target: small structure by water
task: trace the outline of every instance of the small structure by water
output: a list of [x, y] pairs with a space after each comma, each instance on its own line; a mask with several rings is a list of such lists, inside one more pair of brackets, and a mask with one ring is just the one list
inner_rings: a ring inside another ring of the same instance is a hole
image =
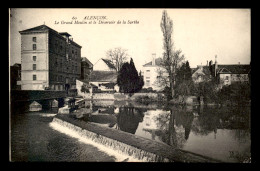
[[58, 108], [58, 101], [54, 99], [51, 103], [51, 107], [54, 108]]
[[35, 101], [33, 101], [29, 106], [29, 111], [41, 111], [42, 109], [42, 105]]
[[59, 108], [58, 113], [59, 114], [69, 114], [70, 112], [70, 107], [69, 109], [68, 105], [63, 106], [65, 107]]

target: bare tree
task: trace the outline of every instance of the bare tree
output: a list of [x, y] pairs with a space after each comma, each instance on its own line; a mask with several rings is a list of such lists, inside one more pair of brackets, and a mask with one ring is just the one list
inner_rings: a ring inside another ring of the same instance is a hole
[[120, 70], [124, 62], [128, 59], [129, 55], [127, 54], [127, 50], [125, 49], [120, 48], [122, 47], [116, 47], [118, 48], [111, 49], [106, 52], [106, 56], [111, 60], [115, 67], [117, 72]]
[[175, 94], [174, 89], [176, 78], [177, 67], [179, 67], [180, 63], [180, 62], [184, 60], [184, 55], [181, 55], [182, 50], [174, 50], [173, 46], [174, 44], [173, 40], [172, 42], [173, 23], [173, 22], [168, 15], [166, 10], [164, 10], [162, 14], [162, 19], [160, 24], [162, 32], [163, 32], [163, 47], [164, 49], [162, 66], [166, 69], [166, 71], [168, 74], [169, 83], [171, 92], [171, 97], [173, 98]]

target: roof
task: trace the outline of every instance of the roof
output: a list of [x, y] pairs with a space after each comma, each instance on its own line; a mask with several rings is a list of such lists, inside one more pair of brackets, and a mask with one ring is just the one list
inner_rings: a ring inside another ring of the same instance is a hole
[[116, 83], [117, 81], [117, 72], [113, 71], [93, 71], [90, 76], [90, 82], [111, 82]]
[[81, 62], [85, 62], [89, 64], [89, 66], [93, 67], [93, 64], [85, 57], [81, 57]]
[[217, 72], [218, 73], [225, 73], [240, 74], [247, 74], [249, 73], [251, 69], [250, 65], [244, 65], [238, 64], [236, 65], [218, 65]]
[[[163, 59], [161, 58], [156, 58], [155, 61], [155, 65], [159, 66], [159, 64], [160, 66], [163, 61]], [[148, 63], [147, 63], [144, 65], [142, 66], [148, 66], [152, 65], [152, 61]]]
[[106, 64], [108, 67], [112, 69], [116, 69], [114, 65], [111, 60], [101, 58]]
[[57, 33], [58, 33], [58, 32], [51, 28], [45, 25], [42, 25], [38, 26], [28, 29], [21, 31], [18, 32], [22, 33], [34, 31], [44, 31], [51, 30]]
[[[45, 25], [42, 25], [38, 26], [28, 29], [20, 31], [18, 32], [21, 34], [29, 32], [33, 32], [46, 31], [51, 31], [56, 33], [56, 34], [61, 36], [65, 39], [62, 35], [69, 35], [71, 36], [69, 33], [65, 32], [58, 33], [57, 31]], [[69, 41], [75, 45], [80, 47], [81, 49], [81, 46], [77, 44], [77, 43], [70, 39]]]
[[200, 75], [202, 74], [203, 75], [209, 76], [210, 74], [209, 66], [199, 66], [196, 68], [191, 68], [191, 71], [193, 76]]

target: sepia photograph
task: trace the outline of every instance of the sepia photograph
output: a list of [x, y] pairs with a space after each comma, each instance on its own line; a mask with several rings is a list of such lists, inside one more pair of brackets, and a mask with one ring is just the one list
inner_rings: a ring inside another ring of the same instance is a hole
[[109, 8], [9, 8], [9, 152], [9, 162], [131, 162], [202, 163], [251, 163], [251, 8]]

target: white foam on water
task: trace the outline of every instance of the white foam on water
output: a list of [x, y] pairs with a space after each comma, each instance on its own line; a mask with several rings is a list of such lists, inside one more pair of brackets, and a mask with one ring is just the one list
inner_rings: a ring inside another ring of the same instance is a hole
[[125, 154], [122, 154], [116, 151], [101, 144], [95, 142], [87, 138], [83, 137], [77, 132], [66, 127], [56, 122], [51, 122], [49, 126], [56, 130], [60, 132], [70, 136], [74, 138], [76, 138], [81, 142], [86, 143], [84, 144], [89, 144], [96, 147], [101, 151], [107, 154], [107, 155], [112, 156], [116, 158], [116, 162], [126, 161], [129, 162], [145, 162], [144, 160], [140, 160]]

